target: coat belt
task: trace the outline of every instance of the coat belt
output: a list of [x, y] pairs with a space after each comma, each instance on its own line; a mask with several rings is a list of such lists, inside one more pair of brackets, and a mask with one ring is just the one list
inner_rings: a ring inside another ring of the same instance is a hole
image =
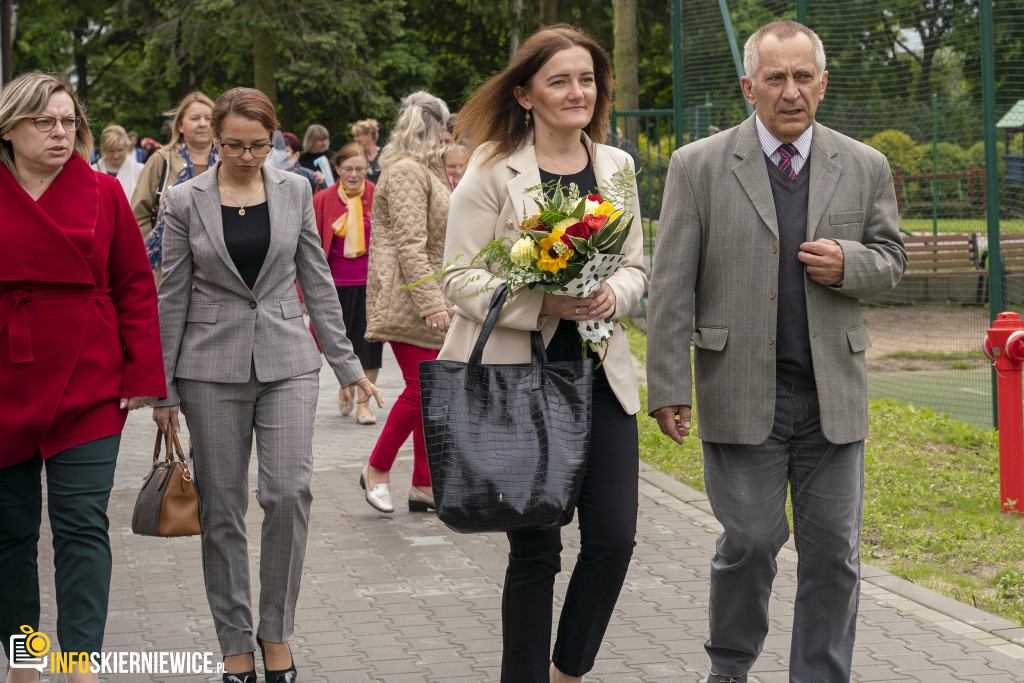
[[0, 294], [0, 302], [7, 297], [11, 303], [7, 305], [0, 303], [0, 333], [5, 327], [9, 329], [10, 360], [13, 365], [33, 362], [34, 358], [32, 350], [31, 330], [26, 302], [34, 300], [92, 300], [111, 301], [110, 288], [93, 288], [91, 289], [53, 289], [41, 290], [19, 289]]

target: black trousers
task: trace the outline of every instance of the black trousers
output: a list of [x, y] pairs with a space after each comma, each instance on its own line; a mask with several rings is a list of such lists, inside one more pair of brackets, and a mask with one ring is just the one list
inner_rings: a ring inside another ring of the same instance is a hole
[[579, 677], [592, 670], [594, 662], [623, 583], [635, 544], [638, 507], [638, 438], [636, 417], [625, 413], [600, 372], [594, 385], [591, 450], [576, 510], [581, 537], [581, 548], [570, 580], [559, 621], [557, 638], [551, 655], [551, 629], [555, 578], [560, 570], [561, 535], [559, 529], [509, 532], [510, 552], [502, 599], [503, 648], [501, 681], [508, 683], [547, 683], [551, 661], [563, 673]]

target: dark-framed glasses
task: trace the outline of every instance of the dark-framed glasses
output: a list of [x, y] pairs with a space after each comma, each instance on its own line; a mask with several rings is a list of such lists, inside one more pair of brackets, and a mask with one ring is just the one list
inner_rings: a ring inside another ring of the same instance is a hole
[[52, 117], [28, 117], [33, 122], [36, 129], [41, 132], [48, 132], [53, 130], [59, 120], [64, 131], [67, 132], [73, 132], [77, 130], [81, 124], [82, 118], [77, 116], [63, 117], [59, 119]]
[[234, 143], [225, 143], [218, 138], [218, 141], [222, 148], [224, 155], [231, 157], [240, 157], [248, 150], [253, 157], [261, 158], [266, 157], [272, 152], [273, 148], [272, 143], [256, 143], [251, 146], [246, 146]]

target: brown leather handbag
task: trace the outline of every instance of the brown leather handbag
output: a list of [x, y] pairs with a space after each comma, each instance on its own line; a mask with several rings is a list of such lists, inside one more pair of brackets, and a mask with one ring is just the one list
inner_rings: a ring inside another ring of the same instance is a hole
[[[173, 429], [169, 427], [165, 435], [158, 430], [154, 451], [152, 468], [145, 479], [135, 505], [132, 521], [132, 532], [139, 535], [170, 537], [195, 535], [200, 533], [199, 506], [197, 493], [177, 436]], [[160, 461], [161, 439], [165, 443], [166, 455], [164, 460]]]

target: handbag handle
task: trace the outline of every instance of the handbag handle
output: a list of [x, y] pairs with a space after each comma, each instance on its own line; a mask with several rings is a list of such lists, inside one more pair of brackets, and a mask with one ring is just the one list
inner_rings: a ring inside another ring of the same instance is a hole
[[168, 425], [167, 431], [163, 432], [158, 428], [153, 460], [153, 466], [158, 463], [161, 450], [161, 440], [163, 440], [166, 450], [165, 462], [169, 464], [175, 461], [175, 454], [182, 468], [183, 472], [182, 478], [186, 481], [191, 481], [191, 477], [185, 457], [176, 432]]
[[[475, 345], [469, 359], [469, 365], [479, 365], [482, 360], [484, 348], [495, 325], [500, 315], [508, 294], [507, 285], [503, 282], [497, 286], [492, 296], [490, 307]], [[537, 329], [530, 332], [531, 338], [531, 359], [533, 363], [542, 363], [547, 362], [547, 358], [542, 335]]]

